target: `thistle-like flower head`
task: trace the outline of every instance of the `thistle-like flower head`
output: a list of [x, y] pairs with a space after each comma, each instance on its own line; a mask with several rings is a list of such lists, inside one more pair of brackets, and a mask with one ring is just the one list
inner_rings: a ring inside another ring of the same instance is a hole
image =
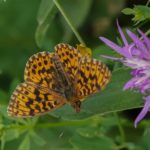
[[121, 58], [117, 58], [109, 56], [103, 56], [105, 57], [113, 60], [117, 60], [122, 62], [125, 65], [131, 68], [132, 68], [131, 75], [132, 73], [132, 79], [129, 80], [125, 85], [123, 89], [125, 90], [128, 89], [135, 89], [142, 93], [144, 96], [145, 103], [143, 108], [139, 115], [137, 117], [135, 121], [135, 127], [136, 127], [138, 122], [142, 120], [147, 113], [150, 107], [150, 97], [148, 94], [150, 91], [150, 39], [140, 30], [139, 29], [137, 30], [140, 36], [140, 38], [135, 34], [129, 30], [127, 29], [126, 31], [128, 36], [131, 38], [132, 42], [130, 44], [127, 40], [124, 34], [117, 21], [117, 24], [120, 35], [122, 40], [124, 44], [122, 47], [103, 37], [100, 37], [100, 38], [104, 43], [117, 52], [122, 56]]

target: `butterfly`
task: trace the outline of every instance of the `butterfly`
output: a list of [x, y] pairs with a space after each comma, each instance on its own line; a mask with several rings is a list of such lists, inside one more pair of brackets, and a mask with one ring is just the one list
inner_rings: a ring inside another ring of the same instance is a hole
[[55, 53], [44, 52], [40, 52], [30, 57], [26, 65], [24, 73], [24, 82], [18, 85], [11, 96], [7, 111], [9, 116], [20, 117], [30, 117], [44, 114], [55, 110], [61, 107], [67, 103], [71, 105], [75, 110], [77, 112], [79, 112], [81, 107], [81, 102], [89, 96], [94, 94], [102, 90], [107, 84], [110, 80], [111, 76], [111, 73], [107, 66], [101, 62], [97, 60], [87, 56], [83, 56], [80, 52], [78, 48], [75, 48], [67, 44], [60, 43], [54, 47]]

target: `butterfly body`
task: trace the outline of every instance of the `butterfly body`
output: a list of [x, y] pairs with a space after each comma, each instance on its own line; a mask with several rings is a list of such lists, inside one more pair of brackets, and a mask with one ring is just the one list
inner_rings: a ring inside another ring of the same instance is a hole
[[57, 54], [56, 53], [52, 59], [54, 63], [55, 67], [56, 75], [57, 73], [58, 79], [61, 81], [59, 81], [62, 88], [62, 90], [65, 96], [68, 101], [72, 98], [74, 93], [73, 90], [71, 82], [69, 76], [66, 74], [62, 63], [61, 63]]
[[61, 63], [57, 54], [55, 54], [52, 60], [53, 60], [53, 61], [55, 65], [56, 73], [58, 77], [59, 80], [60, 78], [60, 83], [62, 87], [63, 94], [66, 100], [66, 103], [70, 103], [72, 107], [76, 110], [77, 113], [78, 111], [79, 113], [81, 104], [80, 100], [75, 97], [75, 92], [71, 81], [69, 77], [69, 75], [68, 77], [64, 70], [63, 64]]
[[111, 74], [109, 70], [106, 65], [98, 61], [98, 60], [87, 57], [81, 55], [78, 49], [71, 46], [67, 44], [59, 44], [55, 46], [55, 53], [43, 52], [38, 53], [32, 56], [29, 60], [26, 65], [24, 76], [24, 82], [17, 86], [11, 97], [11, 99], [8, 108], [8, 114], [15, 117], [28, 117], [40, 115], [53, 111], [58, 108], [63, 106], [64, 104], [68, 103], [78, 112], [80, 111], [81, 103], [87, 97], [96, 93], [103, 89], [107, 84], [110, 80]]

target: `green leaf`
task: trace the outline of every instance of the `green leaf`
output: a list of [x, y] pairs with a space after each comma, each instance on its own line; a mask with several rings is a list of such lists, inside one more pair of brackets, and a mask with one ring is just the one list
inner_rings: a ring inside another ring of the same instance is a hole
[[1, 105], [3, 105], [7, 103], [7, 97], [8, 97], [6, 92], [5, 92], [0, 89], [0, 99]]
[[140, 146], [141, 145], [143, 149], [148, 149], [146, 150], [150, 149], [150, 141], [149, 143], [150, 136], [150, 132], [149, 132], [144, 135], [143, 136], [140, 142]]
[[92, 52], [93, 57], [97, 59], [99, 59], [105, 62], [109, 60], [100, 56], [102, 55], [106, 55], [114, 57], [118, 56], [117, 55], [117, 53], [107, 46], [103, 44], [104, 45], [101, 45], [95, 48]]
[[140, 16], [142, 16], [146, 19], [150, 19], [150, 7], [139, 5], [137, 7], [136, 5], [134, 9], [136, 10], [134, 11], [138, 11], [136, 12], [142, 15]]
[[131, 78], [130, 76], [130, 72], [129, 70], [121, 69], [112, 73], [112, 79], [108, 86], [106, 87], [104, 91], [99, 92], [99, 93], [88, 98], [83, 102], [81, 107], [81, 111], [80, 113], [76, 113], [74, 109], [69, 105], [66, 105], [52, 113], [51, 114], [58, 116], [60, 116], [66, 119], [72, 120], [73, 119], [81, 119], [89, 117], [95, 115], [100, 114], [102, 115], [103, 114], [120, 111], [131, 109], [141, 107], [142, 99], [141, 95], [139, 93], [132, 91], [126, 90], [128, 91], [123, 91], [123, 87], [126, 82]]
[[136, 22], [136, 24], [137, 24], [146, 20], [146, 19], [150, 19], [150, 8], [146, 6], [141, 5], [137, 5], [136, 7], [135, 5], [133, 9], [129, 8], [124, 9], [122, 12], [127, 15], [134, 15], [134, 18], [132, 20]]
[[42, 146], [46, 144], [46, 142], [43, 138], [38, 135], [33, 131], [31, 132], [30, 133], [31, 137], [36, 144]]
[[39, 135], [46, 141], [45, 145], [41, 148], [39, 150], [43, 149], [46, 150], [70, 150], [71, 148], [71, 146], [69, 142], [68, 142], [71, 136], [75, 133], [75, 129], [73, 128], [69, 129], [71, 128], [68, 126], [65, 128], [61, 127], [55, 128], [46, 129], [46, 128], [40, 130], [40, 131]]
[[3, 136], [2, 134], [0, 141], [1, 139], [1, 145], [0, 148], [1, 146], [1, 150], [5, 150], [4, 149], [6, 142], [5, 137], [5, 133], [3, 133]]
[[87, 128], [80, 128], [76, 131], [82, 136], [88, 138], [92, 138], [99, 134], [100, 134], [99, 131], [99, 129], [94, 127], [89, 127]]
[[47, 18], [48, 18], [49, 14], [53, 8], [54, 6], [53, 0], [42, 0], [39, 8], [37, 16], [37, 20], [39, 24], [43, 24]]
[[136, 12], [132, 9], [130, 8], [126, 8], [121, 11], [126, 15], [130, 15], [135, 13]]
[[11, 83], [10, 85], [9, 94], [11, 95], [14, 90], [16, 87], [20, 82], [18, 79], [14, 79]]
[[30, 143], [31, 145], [30, 140], [29, 134], [25, 134], [27, 135], [25, 137], [19, 146], [18, 150], [30, 150]]
[[35, 35], [36, 42], [39, 47], [42, 47], [43, 42], [46, 35], [46, 33], [49, 27], [50, 26], [53, 19], [56, 14], [57, 10], [53, 2], [53, 0], [42, 0], [40, 6], [37, 17], [38, 24]]
[[6, 130], [5, 133], [5, 141], [10, 141], [18, 138], [19, 136], [19, 130], [17, 129], [12, 129], [10, 130]]
[[70, 141], [73, 147], [73, 150], [82, 150], [84, 149], [89, 150], [93, 149], [94, 150], [101, 150], [99, 149], [106, 150], [111, 150], [115, 149], [115, 145], [111, 139], [107, 137], [103, 136], [99, 137], [87, 138], [82, 137], [82, 136], [77, 135], [73, 137], [73, 139], [72, 137]]

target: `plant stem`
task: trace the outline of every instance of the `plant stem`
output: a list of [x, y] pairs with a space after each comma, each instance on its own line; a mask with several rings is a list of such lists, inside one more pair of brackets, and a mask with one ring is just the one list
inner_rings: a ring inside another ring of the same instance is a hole
[[[144, 33], [144, 34], [148, 36], [150, 33], [150, 28], [149, 30]], [[142, 38], [144, 37], [140, 37], [140, 40], [144, 39]]]
[[122, 139], [122, 143], [126, 142], [125, 141], [125, 134], [122, 126], [121, 123], [120, 119], [117, 113], [115, 112], [114, 114], [117, 120], [119, 132], [120, 132], [120, 135]]
[[150, 2], [150, 0], [148, 0], [146, 4], [146, 6], [148, 6]]
[[150, 33], [150, 28], [149, 30], [145, 32], [145, 35], [149, 35]]
[[79, 126], [88, 124], [92, 121], [88, 120], [83, 120], [85, 121], [70, 121], [60, 122], [56, 123], [58, 122], [54, 123], [46, 123], [32, 124], [18, 125], [13, 125], [5, 126], [4, 129], [17, 129], [17, 128], [21, 129], [25, 129], [40, 128], [50, 128], [57, 127], [72, 126]]
[[66, 21], [75, 35], [80, 43], [84, 45], [85, 45], [85, 43], [82, 38], [78, 32], [75, 28], [74, 25], [73, 25], [68, 17], [59, 3], [58, 0], [53, 0], [53, 2], [54, 2], [56, 6], [59, 10]]

